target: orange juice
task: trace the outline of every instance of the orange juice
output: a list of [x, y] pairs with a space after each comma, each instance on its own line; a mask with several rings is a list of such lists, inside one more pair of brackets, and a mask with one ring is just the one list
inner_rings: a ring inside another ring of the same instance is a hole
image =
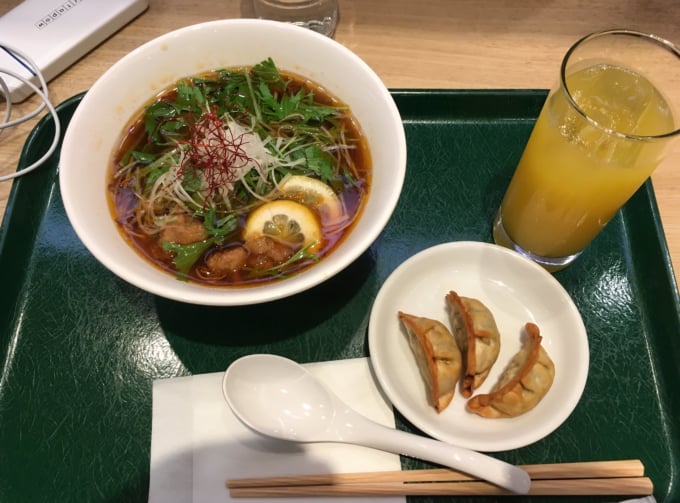
[[[580, 252], [598, 233], [619, 209], [650, 175], [661, 160], [667, 142], [658, 138], [644, 138], [673, 132], [673, 118], [669, 106], [654, 86], [644, 77], [629, 70], [605, 64], [581, 69], [567, 77], [567, 87], [576, 104], [590, 119], [575, 109], [562, 88], [554, 92], [547, 99], [501, 205], [499, 216], [507, 236], [526, 252], [542, 257], [566, 257]], [[493, 234], [499, 244], [505, 244], [497, 234], [498, 220]]]

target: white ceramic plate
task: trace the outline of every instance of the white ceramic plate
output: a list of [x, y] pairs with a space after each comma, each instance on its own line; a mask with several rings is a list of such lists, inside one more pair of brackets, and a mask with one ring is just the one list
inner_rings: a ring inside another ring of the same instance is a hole
[[[487, 243], [471, 242], [455, 242], [435, 246], [418, 253], [399, 266], [383, 284], [374, 302], [369, 323], [369, 351], [376, 376], [387, 397], [408, 421], [432, 437], [460, 446], [480, 451], [493, 452], [523, 447], [545, 437], [561, 425], [571, 413], [580, 399], [588, 375], [589, 355], [587, 335], [580, 314], [566, 291], [550, 273], [511, 250]], [[525, 323], [531, 321], [539, 326], [543, 339], [543, 346], [554, 362], [556, 370], [555, 379], [549, 392], [534, 409], [517, 418], [487, 419], [465, 410], [466, 401], [457, 389], [451, 404], [439, 414], [428, 403], [425, 386], [408, 343], [407, 337], [397, 317], [397, 311], [437, 319], [450, 327], [444, 297], [452, 289], [460, 295], [479, 299], [492, 311], [501, 334], [501, 352], [489, 376], [476, 393], [488, 393], [507, 363], [521, 346], [521, 334]]]

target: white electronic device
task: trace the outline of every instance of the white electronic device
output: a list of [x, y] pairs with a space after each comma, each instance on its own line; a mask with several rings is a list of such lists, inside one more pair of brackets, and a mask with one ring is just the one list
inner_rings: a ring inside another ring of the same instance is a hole
[[[36, 74], [20, 57], [3, 47], [4, 44], [18, 49], [32, 59], [47, 81], [52, 79], [148, 8], [148, 0], [25, 0], [0, 18], [0, 71], [7, 70], [16, 73], [38, 85]], [[19, 103], [35, 92], [30, 86], [18, 79], [2, 74], [1, 77], [5, 80], [10, 92], [11, 103]]]

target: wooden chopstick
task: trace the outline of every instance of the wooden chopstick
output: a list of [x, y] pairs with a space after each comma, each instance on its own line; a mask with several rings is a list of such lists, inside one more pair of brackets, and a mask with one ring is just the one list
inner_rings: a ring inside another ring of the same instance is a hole
[[[479, 480], [462, 472], [451, 469], [423, 469], [419, 470], [407, 470], [372, 472], [349, 473], [253, 478], [232, 479], [227, 482], [228, 488], [268, 486], [282, 486], [350, 484], [369, 482], [440, 482], [451, 481], [470, 481]], [[644, 467], [640, 460], [615, 460], [613, 461], [579, 462], [571, 463], [519, 465], [528, 472], [532, 480], [547, 479], [596, 478], [629, 477], [639, 477], [644, 475]]]
[[[277, 486], [230, 488], [230, 496], [236, 498], [263, 497], [310, 497], [399, 495], [422, 496], [461, 496], [514, 495], [509, 491], [489, 483], [478, 481], [462, 481], [456, 482], [414, 483], [410, 484], [398, 483], [366, 483], [331, 485]], [[528, 494], [548, 496], [563, 495], [618, 495], [633, 495], [637, 496], [650, 495], [654, 492], [651, 480], [645, 477], [623, 477], [614, 479], [548, 479], [532, 481], [532, 486]]]
[[[226, 482], [232, 497], [286, 497], [388, 495], [511, 495], [510, 491], [450, 469], [433, 469], [429, 470], [415, 470], [275, 477], [234, 479]], [[644, 477], [644, 465], [638, 460], [618, 460], [590, 462], [530, 465], [522, 465], [532, 478], [531, 495], [649, 495], [653, 493], [653, 484], [649, 478]]]

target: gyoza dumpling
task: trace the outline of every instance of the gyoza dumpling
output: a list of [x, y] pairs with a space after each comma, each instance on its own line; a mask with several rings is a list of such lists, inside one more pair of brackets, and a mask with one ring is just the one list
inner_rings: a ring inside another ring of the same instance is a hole
[[534, 408], [546, 394], [553, 383], [555, 372], [554, 364], [541, 344], [542, 339], [538, 326], [532, 323], [527, 323], [524, 328], [528, 337], [520, 350], [509, 363], [500, 377], [498, 382], [489, 394], [483, 394], [472, 397], [467, 403], [468, 410], [484, 417], [491, 418], [513, 417], [518, 416]]
[[477, 299], [458, 296], [456, 292], [451, 291], [446, 296], [453, 333], [463, 354], [464, 373], [461, 385], [461, 394], [468, 399], [472, 394], [473, 390], [479, 387], [487, 377], [500, 352], [500, 335], [494, 317], [488, 308]]
[[439, 321], [398, 312], [398, 316], [408, 334], [409, 345], [415, 357], [420, 372], [426, 384], [430, 400], [435, 409], [440, 412], [448, 406], [452, 399], [461, 374], [462, 364], [461, 353], [452, 334], [446, 326]]

